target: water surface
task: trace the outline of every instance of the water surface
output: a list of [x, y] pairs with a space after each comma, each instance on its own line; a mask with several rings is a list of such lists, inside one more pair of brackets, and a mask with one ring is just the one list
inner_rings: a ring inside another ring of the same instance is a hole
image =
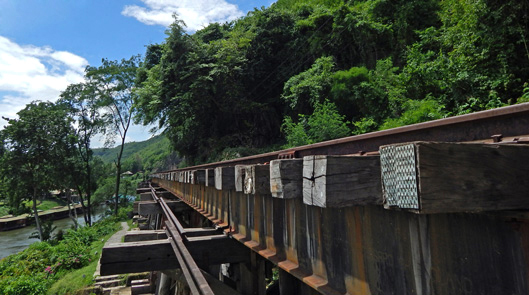
[[[29, 237], [36, 229], [35, 225], [30, 225], [23, 228], [9, 231], [0, 232], [0, 259], [19, 252], [29, 247], [30, 244], [38, 241], [38, 238], [29, 239]], [[70, 229], [74, 223], [69, 217], [64, 219], [56, 220], [52, 223], [58, 228], [51, 234], [54, 235], [60, 230]], [[102, 218], [105, 210], [106, 210], [106, 206], [96, 206], [93, 214], [92, 221], [94, 222]], [[80, 225], [84, 225], [84, 219], [82, 214], [78, 214], [78, 222]]]

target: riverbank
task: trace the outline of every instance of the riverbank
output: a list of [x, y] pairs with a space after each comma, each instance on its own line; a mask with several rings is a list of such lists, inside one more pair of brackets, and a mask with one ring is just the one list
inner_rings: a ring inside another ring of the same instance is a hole
[[[34, 219], [32, 215], [28, 214], [24, 214], [19, 216], [13, 216], [9, 215], [0, 217], [0, 231], [7, 231], [21, 228], [34, 223]], [[69, 216], [69, 210], [68, 206], [58, 206], [48, 210], [38, 212], [38, 216], [43, 220], [56, 220], [70, 217]], [[81, 213], [82, 206], [79, 204], [77, 204], [72, 207], [78, 212], [76, 213]]]
[[91, 227], [81, 227], [77, 230], [65, 231], [64, 235], [47, 242], [41, 242], [33, 243], [28, 249], [0, 260], [0, 289], [0, 293], [8, 295], [23, 294], [43, 295], [48, 294], [72, 294], [77, 290], [93, 283], [92, 276], [94, 274], [104, 241], [120, 228], [120, 221], [126, 218], [126, 212], [120, 212], [119, 217], [111, 217], [96, 223]]

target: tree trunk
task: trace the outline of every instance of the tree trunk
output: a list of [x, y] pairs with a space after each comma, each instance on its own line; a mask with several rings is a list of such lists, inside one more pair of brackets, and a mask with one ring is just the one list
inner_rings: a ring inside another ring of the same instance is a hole
[[66, 193], [68, 201], [69, 216], [72, 220], [74, 223], [75, 229], [78, 229], [78, 225], [77, 218], [78, 218], [77, 213], [75, 206], [73, 208], [73, 215], [71, 205], [72, 204], [71, 191], [72, 190], [68, 189], [67, 188]]
[[116, 168], [116, 179], [115, 198], [115, 213], [116, 217], [118, 215], [119, 197], [119, 193], [120, 179], [121, 169], [120, 158], [118, 158]]
[[39, 236], [39, 238], [42, 242], [43, 240], [43, 235], [42, 228], [38, 214], [37, 209], [37, 190], [34, 186], [33, 190], [33, 194], [32, 198], [33, 204], [33, 211], [37, 229]]
[[[91, 172], [90, 163], [90, 158], [87, 154], [86, 166], [87, 174], [87, 180], [86, 187], [87, 191], [86, 194], [87, 198], [87, 202], [88, 222], [87, 221], [88, 226], [92, 226], [91, 211]], [[86, 147], [88, 154], [89, 148], [89, 146]]]
[[85, 224], [89, 224], [89, 213], [84, 203], [84, 198], [82, 196], [82, 192], [79, 186], [77, 186], [77, 191], [79, 195], [80, 201], [82, 206], [85, 223]]
[[115, 213], [116, 217], [118, 215], [119, 195], [119, 191], [121, 172], [121, 159], [124, 148], [124, 143], [125, 139], [126, 131], [122, 139], [120, 150], [118, 154], [117, 160], [116, 163], [116, 178], [115, 199]]

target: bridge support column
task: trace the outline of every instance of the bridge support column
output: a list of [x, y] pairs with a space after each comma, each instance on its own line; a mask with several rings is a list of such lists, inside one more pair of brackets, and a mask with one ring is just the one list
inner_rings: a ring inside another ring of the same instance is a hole
[[279, 287], [280, 293], [281, 295], [290, 294], [301, 294], [299, 288], [300, 281], [296, 278], [287, 272], [281, 269], [279, 269]]
[[265, 279], [266, 275], [265, 268], [265, 260], [259, 255], [253, 251], [250, 253], [251, 257], [250, 262], [244, 263], [240, 263], [238, 268], [239, 270], [239, 281], [237, 284], [237, 288], [240, 293], [244, 295], [266, 295], [266, 283]]

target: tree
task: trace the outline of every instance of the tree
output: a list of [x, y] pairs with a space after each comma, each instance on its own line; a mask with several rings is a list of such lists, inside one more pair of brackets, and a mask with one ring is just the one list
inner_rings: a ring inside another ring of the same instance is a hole
[[[82, 166], [75, 170], [72, 174], [72, 184], [77, 190], [81, 199], [81, 204], [83, 208], [85, 223], [90, 226], [92, 224], [91, 219], [91, 196], [95, 188], [95, 182], [92, 176], [92, 168], [91, 164], [92, 160], [91, 140], [93, 136], [103, 130], [103, 118], [101, 113], [100, 102], [95, 94], [97, 85], [92, 80], [88, 79], [85, 82], [76, 84], [69, 85], [66, 90], [62, 92], [60, 102], [68, 106], [69, 114], [77, 124], [76, 132], [78, 140], [77, 143], [77, 150]], [[87, 204], [85, 206], [85, 198], [82, 196], [85, 195]], [[82, 179], [82, 181], [75, 181], [78, 179]]]
[[50, 190], [62, 186], [63, 177], [71, 159], [74, 155], [75, 136], [71, 124], [71, 120], [67, 115], [65, 109], [58, 105], [48, 102], [33, 102], [17, 113], [18, 119], [3, 118], [9, 123], [1, 132], [1, 136], [4, 143], [4, 151], [2, 157], [2, 167], [1, 171], [11, 192], [18, 197], [18, 202], [26, 198], [31, 198], [33, 205], [33, 212], [40, 240], [44, 238], [41, 224], [37, 211], [37, 199], [45, 194]]
[[115, 162], [116, 172], [115, 197], [115, 214], [118, 214], [120, 179], [121, 175], [121, 160], [123, 153], [124, 145], [131, 122], [135, 107], [133, 103], [135, 94], [133, 90], [135, 83], [137, 69], [140, 63], [140, 56], [134, 56], [129, 59], [123, 59], [119, 61], [102, 60], [102, 65], [98, 67], [87, 67], [85, 76], [93, 83], [93, 91], [90, 95], [94, 95], [97, 106], [104, 109], [102, 113], [105, 126], [105, 132], [107, 136], [107, 145], [113, 144], [116, 136], [118, 136], [121, 144], [117, 154]]

